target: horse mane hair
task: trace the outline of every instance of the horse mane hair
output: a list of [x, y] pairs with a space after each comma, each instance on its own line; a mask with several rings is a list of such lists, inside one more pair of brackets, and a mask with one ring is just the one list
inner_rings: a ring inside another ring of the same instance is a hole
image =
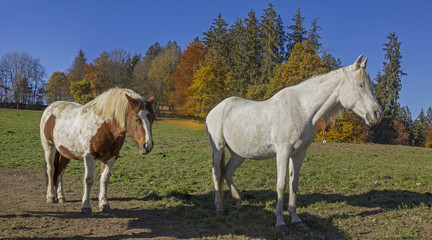
[[125, 128], [125, 120], [127, 111], [129, 107], [128, 101], [125, 95], [127, 94], [129, 96], [136, 99], [143, 99], [140, 95], [133, 91], [129, 89], [114, 88], [106, 91], [94, 99], [83, 106], [84, 110], [91, 110], [94, 114], [98, 116], [104, 121], [115, 120], [121, 127]]

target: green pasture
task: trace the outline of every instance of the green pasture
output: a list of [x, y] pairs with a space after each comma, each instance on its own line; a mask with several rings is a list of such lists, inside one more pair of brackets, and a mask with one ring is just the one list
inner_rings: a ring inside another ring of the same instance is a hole
[[[233, 200], [229, 192], [225, 191], [224, 206], [226, 214], [216, 214], [214, 210], [211, 176], [211, 151], [204, 128], [190, 128], [183, 124], [176, 124], [175, 120], [161, 120], [154, 124], [153, 130], [155, 146], [152, 152], [145, 156], [140, 155], [137, 148], [128, 137], [113, 170], [109, 192], [124, 192], [126, 197], [135, 203], [139, 203], [143, 208], [180, 224], [165, 227], [164, 236], [176, 237], [175, 232], [181, 231], [182, 225], [196, 228], [196, 236], [189, 236], [195, 238], [251, 238], [274, 239], [280, 238], [293, 239], [432, 239], [432, 149], [412, 147], [365, 144], [333, 143], [323, 144], [319, 142], [313, 143], [308, 152], [301, 170], [298, 203], [298, 212], [307, 227], [299, 228], [288, 225], [294, 234], [286, 237], [274, 228], [275, 220], [274, 214], [276, 202], [276, 172], [275, 159], [259, 161], [247, 160], [236, 170], [234, 180], [243, 197], [243, 209], [238, 211], [231, 207]], [[29, 169], [42, 170], [44, 165], [42, 149], [39, 138], [39, 120], [42, 112], [18, 110], [0, 109], [0, 168]], [[65, 179], [83, 175], [83, 163], [72, 160], [68, 167]], [[288, 192], [285, 197], [284, 210], [285, 222], [290, 223], [290, 218], [287, 210]], [[203, 229], [211, 229], [212, 235], [207, 234]], [[142, 219], [151, 217], [144, 214]], [[129, 222], [139, 221], [139, 217]], [[83, 184], [80, 180], [76, 184]]]

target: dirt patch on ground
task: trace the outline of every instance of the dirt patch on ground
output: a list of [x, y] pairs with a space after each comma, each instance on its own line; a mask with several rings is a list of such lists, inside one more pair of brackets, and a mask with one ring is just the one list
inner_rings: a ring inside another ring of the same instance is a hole
[[80, 210], [83, 187], [79, 179], [73, 179], [74, 184], [68, 185], [65, 193], [67, 202], [62, 204], [58, 203], [54, 204], [45, 202], [45, 178], [42, 171], [28, 170], [0, 169], [0, 238], [75, 239], [136, 239], [149, 238], [162, 239], [185, 238], [199, 238], [218, 235], [203, 229], [198, 229], [183, 222], [174, 222], [157, 210], [151, 209], [144, 209], [140, 203], [141, 199], [134, 199], [118, 191], [109, 191], [110, 204], [112, 209], [107, 213], [100, 212], [97, 208], [97, 197], [98, 186], [93, 187], [92, 197], [93, 214], [89, 215], [82, 214]]

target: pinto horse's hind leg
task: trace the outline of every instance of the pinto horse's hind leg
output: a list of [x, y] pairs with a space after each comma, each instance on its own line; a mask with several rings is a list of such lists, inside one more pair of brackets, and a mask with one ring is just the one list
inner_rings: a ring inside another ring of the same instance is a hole
[[53, 203], [57, 202], [55, 190], [55, 184], [54, 175], [55, 171], [54, 162], [56, 157], [56, 153], [58, 157], [58, 154], [54, 146], [44, 146], [45, 154], [45, 164], [46, 168], [47, 184], [47, 191], [46, 198], [48, 203]]
[[88, 214], [92, 212], [92, 209], [90, 201], [90, 196], [91, 188], [94, 182], [94, 159], [92, 155], [88, 154], [84, 157], [85, 170], [84, 183], [84, 194], [82, 200], [82, 204], [81, 211], [84, 213]]
[[54, 177], [56, 182], [57, 194], [58, 202], [63, 203], [66, 201], [65, 198], [63, 191], [62, 180], [65, 169], [68, 164], [70, 160], [70, 159], [63, 157], [65, 156], [59, 155], [58, 163], [56, 164], [55, 168], [55, 172]]
[[113, 157], [106, 162], [106, 164], [102, 163], [102, 167], [103, 167], [100, 179], [100, 186], [99, 203], [99, 207], [100, 211], [106, 211], [110, 210], [110, 207], [108, 202], [107, 193], [108, 185], [111, 174], [111, 170], [116, 160], [116, 157]]
[[238, 209], [241, 209], [241, 198], [233, 182], [233, 176], [234, 172], [236, 169], [238, 167], [243, 163], [244, 159], [233, 152], [231, 150], [231, 157], [226, 166], [226, 180], [229, 187], [231, 191], [231, 193], [233, 197], [236, 201], [236, 203], [234, 207]]

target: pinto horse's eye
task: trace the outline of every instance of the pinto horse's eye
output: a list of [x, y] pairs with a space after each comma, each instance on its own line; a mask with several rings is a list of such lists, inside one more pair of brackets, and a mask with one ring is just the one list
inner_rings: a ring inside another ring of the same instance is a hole
[[135, 118], [136, 123], [137, 122], [142, 122], [142, 121], [137, 115]]

